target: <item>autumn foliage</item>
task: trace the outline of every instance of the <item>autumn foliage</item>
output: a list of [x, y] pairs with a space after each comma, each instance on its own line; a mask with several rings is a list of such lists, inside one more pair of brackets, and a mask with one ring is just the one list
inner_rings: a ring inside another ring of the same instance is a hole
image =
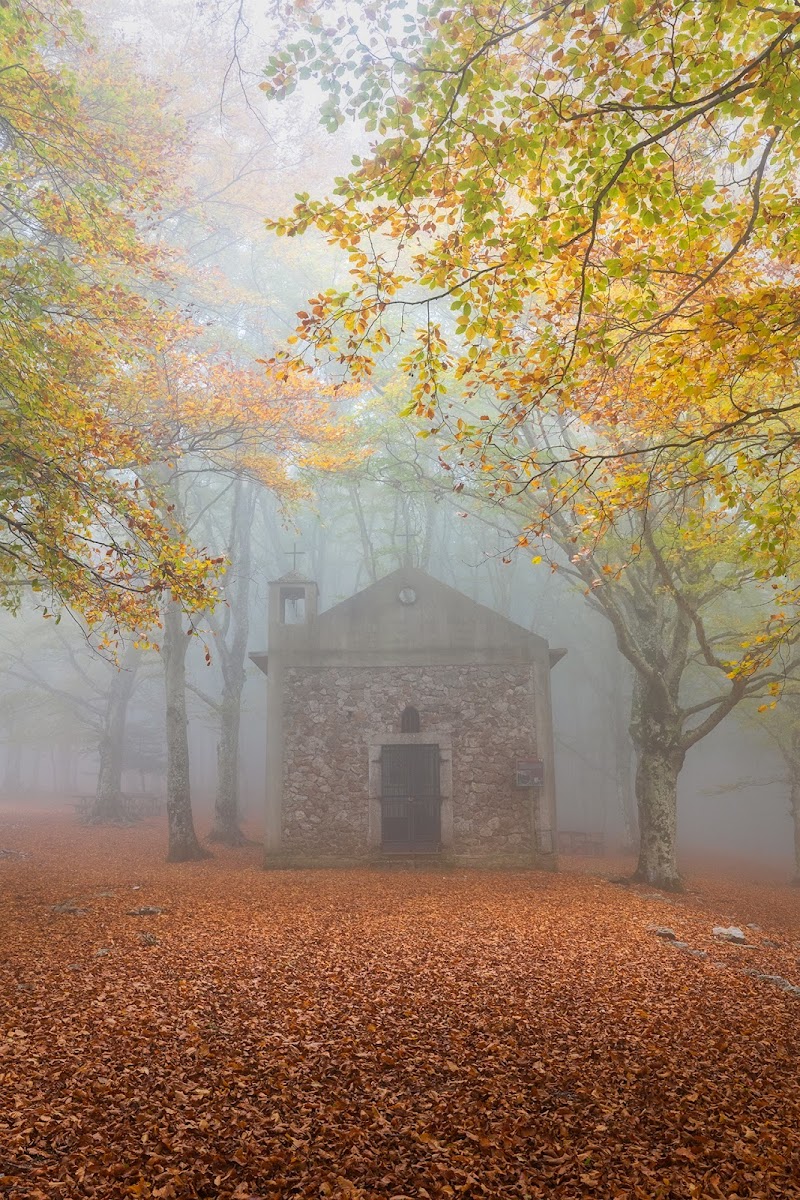
[[[163, 832], [154, 826], [121, 832], [79, 829], [64, 820], [4, 818], [0, 845], [30, 857], [0, 859], [3, 923], [0, 935], [0, 1187], [9, 1200], [155, 1198], [159, 1200], [282, 1200], [286, 1197], [389, 1198], [608, 1196], [626, 1200], [798, 1196], [800, 1116], [796, 1084], [798, 997], [757, 974], [800, 984], [798, 896], [788, 889], [701, 877], [689, 895], [673, 901], [589, 875], [393, 872], [262, 872], [257, 850], [234, 851], [220, 861], [168, 868], [157, 864]], [[713, 939], [711, 926], [733, 920], [747, 928], [750, 950]], [[670, 926], [695, 955], [654, 936], [651, 925]]]
[[[461, 470], [478, 471], [496, 495], [530, 495], [533, 507], [558, 508], [558, 488], [582, 488], [596, 522], [646, 503], [653, 492], [708, 484], [711, 499], [749, 522], [753, 545], [779, 574], [791, 566], [797, 505], [796, 275], [798, 232], [794, 181], [798, 134], [800, 18], [793, 5], [661, 0], [559, 0], [544, 4], [399, 0], [365, 8], [360, 20], [333, 4], [285, 6], [298, 36], [271, 56], [263, 85], [269, 96], [284, 97], [310, 75], [322, 81], [321, 122], [330, 130], [355, 119], [374, 140], [326, 199], [300, 194], [295, 210], [273, 226], [289, 237], [315, 226], [350, 257], [348, 284], [320, 292], [299, 312], [293, 362], [332, 359], [356, 375], [369, 374], [391, 346], [399, 346], [413, 385], [413, 411], [443, 436]], [[530, 420], [541, 413], [549, 421], [545, 438]]]
[[292, 473], [309, 455], [297, 447], [334, 441], [330, 420], [313, 402], [311, 386], [281, 390], [255, 363], [242, 363], [191, 321], [175, 299], [191, 296], [191, 277], [158, 228], [163, 205], [176, 202], [186, 131], [165, 113], [165, 96], [139, 76], [126, 56], [107, 57], [86, 38], [80, 17], [68, 0], [49, 0], [39, 7], [14, 2], [0, 7], [0, 178], [4, 215], [0, 230], [0, 290], [3, 296], [0, 352], [0, 600], [14, 606], [24, 585], [42, 594], [47, 611], [68, 603], [90, 624], [146, 629], [156, 623], [165, 592], [192, 611], [215, 603], [217, 562], [201, 548], [193, 547], [181, 527], [167, 486], [177, 459], [190, 453], [210, 467], [245, 472], [289, 496], [298, 490]]
[[169, 127], [158, 120], [156, 95], [114, 76], [84, 40], [80, 19], [68, 3], [57, 2], [39, 7], [14, 3], [0, 9], [0, 109], [5, 146], [0, 168], [5, 218], [0, 233], [0, 267], [4, 312], [0, 335], [3, 363], [1, 379], [0, 592], [13, 602], [20, 582], [74, 605], [92, 622], [109, 613], [115, 621], [140, 622], [151, 612], [148, 591], [175, 587], [192, 606], [202, 599], [209, 565], [176, 553], [154, 497], [139, 492], [136, 471], [142, 460], [142, 434], [119, 408], [117, 389], [159, 335], [159, 306], [144, 294], [162, 278], [164, 262], [141, 233], [169, 183], [168, 160], [175, 148]]

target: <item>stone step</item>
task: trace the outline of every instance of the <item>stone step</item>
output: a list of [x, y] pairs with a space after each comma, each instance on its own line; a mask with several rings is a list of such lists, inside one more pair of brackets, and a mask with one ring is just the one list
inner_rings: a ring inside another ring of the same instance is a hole
[[373, 857], [371, 864], [381, 869], [393, 870], [448, 869], [452, 865], [448, 858], [440, 852], [429, 852], [407, 853], [397, 852], [399, 853], [386, 853]]

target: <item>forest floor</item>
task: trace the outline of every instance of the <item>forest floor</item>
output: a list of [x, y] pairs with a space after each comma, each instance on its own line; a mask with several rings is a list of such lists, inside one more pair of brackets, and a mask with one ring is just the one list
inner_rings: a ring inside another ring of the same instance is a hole
[[[384, 871], [263, 872], [258, 848], [218, 852], [213, 861], [181, 866], [163, 865], [165, 829], [156, 819], [131, 829], [82, 829], [71, 817], [0, 815], [0, 847], [25, 856], [0, 855], [0, 1194], [8, 1200], [140, 1197], [170, 1200], [281, 1200], [285, 1197], [407, 1198], [471, 1197], [800, 1197], [800, 997], [766, 975], [800, 986], [800, 890], [765, 882], [690, 874], [688, 894], [675, 898], [614, 884], [598, 875], [600, 862], [554, 875], [536, 873]], [[713, 924], [745, 926], [751, 949], [714, 940]], [[654, 935], [653, 926], [667, 926], [701, 958]]]

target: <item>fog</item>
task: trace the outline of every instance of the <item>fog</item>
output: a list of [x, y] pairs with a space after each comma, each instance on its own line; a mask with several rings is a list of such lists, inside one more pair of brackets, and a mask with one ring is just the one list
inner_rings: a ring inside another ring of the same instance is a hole
[[[363, 508], [371, 513], [370, 550], [381, 576], [409, 562], [568, 652], [552, 671], [558, 828], [601, 835], [608, 853], [629, 849], [635, 834], [634, 751], [628, 734], [632, 680], [606, 620], [587, 609], [585, 594], [521, 553], [506, 563], [506, 539], [443, 499], [430, 506], [426, 546], [421, 532], [406, 538], [404, 520], [414, 496], [404, 489], [389, 496], [381, 485], [362, 480], [358, 485]], [[5, 678], [2, 706], [0, 776], [4, 809], [72, 811], [77, 799], [97, 792], [99, 741], [108, 690], [120, 667], [95, 649], [78, 623], [66, 618], [56, 627], [27, 602], [19, 613], [0, 617], [0, 655]], [[682, 854], [791, 867], [791, 827], [788, 773], [768, 727], [772, 714], [756, 714], [753, 705], [748, 713], [734, 713], [689, 754], [679, 784], [679, 843]], [[326, 520], [314, 506], [298, 508], [286, 519], [269, 503], [253, 531], [254, 556], [249, 607], [249, 652], [267, 649], [267, 583], [297, 566], [319, 585], [322, 612], [370, 584], [349, 488], [325, 487]], [[122, 791], [165, 796], [166, 759], [162, 666], [157, 649], [144, 653], [125, 725]], [[222, 681], [213, 633], [202, 629], [190, 647], [188, 684], [192, 803], [203, 827], [211, 821], [217, 784], [218, 719], [201, 694], [219, 703]], [[257, 837], [264, 818], [266, 699], [263, 675], [250, 663], [242, 700], [240, 805], [248, 829]]]
[[[524, 505], [481, 500], [479, 488], [460, 489], [442, 467], [437, 443], [416, 440], [425, 422], [399, 415], [411, 390], [396, 353], [384, 355], [373, 378], [334, 401], [354, 443], [351, 462], [337, 472], [292, 462], [276, 487], [248, 481], [245, 525], [232, 508], [231, 476], [200, 455], [179, 484], [179, 513], [195, 545], [230, 560], [216, 611], [182, 618], [189, 632], [186, 687], [191, 804], [204, 830], [218, 797], [218, 746], [226, 687], [224, 641], [238, 628], [247, 653], [268, 650], [268, 584], [296, 566], [319, 586], [321, 613], [404, 565], [416, 567], [568, 653], [551, 671], [557, 824], [561, 832], [591, 835], [610, 854], [636, 846], [635, 749], [629, 734], [634, 669], [619, 649], [614, 626], [575, 570], [563, 541], [517, 544], [530, 513]], [[289, 211], [298, 191], [322, 196], [370, 141], [359, 126], [346, 124], [333, 137], [320, 130], [316, 109], [325, 92], [310, 78], [282, 106], [265, 100], [259, 88], [265, 61], [284, 44], [285, 13], [249, 4], [91, 0], [80, 7], [102, 52], [163, 88], [164, 115], [182, 122], [185, 133], [175, 188], [147, 235], [182, 256], [186, 271], [165, 298], [192, 316], [211, 358], [223, 350], [250, 369], [279, 348], [310, 293], [346, 285], [347, 258], [315, 231], [296, 239], [276, 239], [263, 221]], [[121, 760], [112, 792], [167, 798], [163, 652], [134, 649], [137, 635], [123, 631], [121, 639], [105, 649], [69, 607], [43, 621], [37, 594], [24, 586], [0, 621], [0, 668], [5, 673], [0, 716], [0, 779], [6, 808], [54, 805], [83, 817], [102, 790], [99, 746], [115, 739]], [[774, 712], [757, 713], [759, 697], [746, 699], [689, 751], [678, 782], [678, 841], [681, 853], [772, 861], [790, 868], [789, 778], [771, 724]], [[258, 838], [264, 811], [267, 710], [263, 675], [247, 658], [238, 739], [237, 815]], [[127, 675], [132, 688], [119, 725], [110, 729], [112, 697]], [[696, 660], [681, 684], [683, 697], [703, 689], [703, 666]]]
[[800, 372], [797, 365], [800, 111], [800, 6], [704, 0], [0, 0], [0, 1196], [5, 1200], [471, 1200], [800, 1197], [798, 1006], [800, 1002]]

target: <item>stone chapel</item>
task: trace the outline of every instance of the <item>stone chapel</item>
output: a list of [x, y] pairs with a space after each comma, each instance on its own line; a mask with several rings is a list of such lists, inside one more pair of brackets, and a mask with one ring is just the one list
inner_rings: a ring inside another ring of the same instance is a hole
[[554, 866], [556, 841], [554, 760], [549, 670], [567, 651], [550, 648], [542, 638], [416, 568], [402, 568], [319, 614], [317, 585], [295, 570], [270, 584], [268, 651], [250, 656], [267, 677], [268, 713], [265, 847], [267, 866], [333, 866], [412, 856], [473, 865]]

